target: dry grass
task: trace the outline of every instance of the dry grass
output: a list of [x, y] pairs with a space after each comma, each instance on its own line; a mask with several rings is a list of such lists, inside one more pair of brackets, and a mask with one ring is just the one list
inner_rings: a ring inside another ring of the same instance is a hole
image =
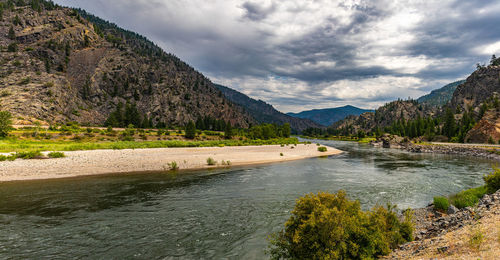
[[500, 253], [500, 214], [492, 214], [481, 219], [481, 222], [450, 232], [441, 237], [442, 239], [437, 241], [430, 247], [424, 251], [422, 255], [416, 256], [410, 259], [432, 259], [436, 258], [441, 259], [479, 259], [488, 260], [499, 259]]

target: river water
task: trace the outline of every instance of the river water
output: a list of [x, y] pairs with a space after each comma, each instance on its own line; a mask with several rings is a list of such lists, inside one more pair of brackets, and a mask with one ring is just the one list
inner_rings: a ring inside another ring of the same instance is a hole
[[334, 192], [344, 188], [351, 198], [359, 199], [366, 210], [378, 203], [394, 202], [401, 208], [426, 206], [435, 195], [445, 195], [482, 184], [481, 176], [491, 170], [492, 161], [466, 157], [426, 154], [411, 154], [403, 151], [377, 148], [349, 142], [317, 141], [346, 151], [343, 155], [235, 169], [172, 174], [165, 173], [113, 175], [54, 180], [0, 183], [0, 259], [89, 259], [261, 259], [266, 257], [265, 252], [267, 245], [266, 236], [282, 228], [297, 198], [308, 193], [321, 191]]

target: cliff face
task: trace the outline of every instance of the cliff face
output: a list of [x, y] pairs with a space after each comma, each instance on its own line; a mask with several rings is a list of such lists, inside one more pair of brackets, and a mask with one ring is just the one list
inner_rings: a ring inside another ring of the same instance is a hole
[[204, 76], [174, 56], [166, 53], [145, 38], [136, 34], [119, 28], [100, 19], [72, 9], [53, 6], [44, 1], [41, 7], [25, 6], [7, 7], [4, 2], [3, 19], [0, 23], [1, 66], [0, 71], [0, 109], [10, 111], [17, 121], [27, 121], [40, 120], [48, 123], [74, 121], [84, 124], [102, 125], [119, 103], [136, 105], [142, 117], [151, 118], [154, 124], [182, 125], [191, 120], [195, 121], [199, 117], [208, 116], [229, 121], [234, 125], [245, 127], [256, 121], [240, 107], [227, 100], [217, 88]]
[[446, 85], [441, 88], [432, 91], [428, 94], [421, 97], [417, 99], [418, 102], [425, 105], [425, 106], [440, 107], [444, 105], [450, 101], [453, 96], [453, 94], [458, 86], [461, 84], [465, 83], [465, 80], [461, 80]]
[[249, 97], [244, 94], [230, 88], [223, 86], [219, 85], [215, 85], [230, 101], [241, 106], [252, 116], [260, 123], [273, 123], [281, 125], [282, 124], [289, 123], [292, 129], [296, 132], [300, 132], [310, 127], [319, 128], [324, 127], [308, 119], [296, 118], [282, 113], [277, 110], [271, 105], [261, 100], [256, 100]]
[[500, 66], [489, 66], [487, 67], [479, 68], [468, 77], [465, 82], [457, 87], [450, 102], [451, 107], [471, 108], [478, 108], [484, 101], [490, 101], [494, 97], [498, 96], [500, 92]]

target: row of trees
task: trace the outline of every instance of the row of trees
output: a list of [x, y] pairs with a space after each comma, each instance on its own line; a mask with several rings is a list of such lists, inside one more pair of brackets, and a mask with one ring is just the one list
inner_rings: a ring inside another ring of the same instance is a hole
[[115, 110], [110, 114], [105, 123], [105, 126], [120, 127], [126, 127], [130, 125], [140, 128], [149, 128], [153, 127], [152, 119], [147, 117], [143, 115], [139, 112], [135, 103], [128, 103], [124, 106], [123, 102], [119, 102]]

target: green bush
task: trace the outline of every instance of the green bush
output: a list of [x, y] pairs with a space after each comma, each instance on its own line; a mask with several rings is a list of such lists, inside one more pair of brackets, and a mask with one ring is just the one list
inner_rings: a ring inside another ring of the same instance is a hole
[[38, 157], [41, 157], [42, 155], [40, 151], [27, 151], [23, 152], [17, 152], [15, 155], [16, 158], [25, 159], [34, 159]]
[[12, 128], [12, 115], [7, 111], [0, 111], [0, 138], [7, 137]]
[[486, 188], [488, 193], [493, 193], [500, 189], [500, 168], [494, 168], [494, 171], [491, 173], [483, 177], [484, 180], [486, 184]]
[[65, 157], [65, 154], [62, 152], [51, 152], [48, 154], [49, 158], [61, 158]]
[[471, 207], [477, 204], [480, 198], [481, 198], [487, 193], [487, 189], [485, 185], [480, 187], [474, 188], [463, 191], [460, 192], [451, 196], [450, 196], [449, 200], [451, 204], [455, 205], [459, 209], [467, 207]]
[[179, 168], [179, 166], [176, 161], [172, 161], [171, 163], [167, 163], [169, 170], [173, 171], [177, 171]]
[[327, 150], [327, 148], [325, 147], [319, 147], [316, 149], [320, 152], [326, 152]]
[[438, 196], [433, 198], [435, 199], [433, 200], [435, 209], [439, 210], [444, 211], [448, 210], [449, 206], [450, 206], [449, 201], [446, 197]]
[[413, 226], [411, 218], [413, 212], [405, 211], [405, 219], [402, 223], [398, 218], [394, 206], [388, 205], [388, 207], [377, 206], [367, 212], [361, 210], [359, 201], [353, 201], [348, 199], [344, 190], [334, 194], [322, 193], [306, 195], [298, 200], [291, 216], [285, 224], [285, 229], [270, 236], [270, 245], [269, 252], [272, 259], [371, 259], [390, 253], [391, 249], [395, 248], [400, 244], [412, 240]]
[[206, 160], [208, 165], [215, 165], [217, 163], [213, 158], [209, 157], [210, 158], [206, 158], [208, 159]]

